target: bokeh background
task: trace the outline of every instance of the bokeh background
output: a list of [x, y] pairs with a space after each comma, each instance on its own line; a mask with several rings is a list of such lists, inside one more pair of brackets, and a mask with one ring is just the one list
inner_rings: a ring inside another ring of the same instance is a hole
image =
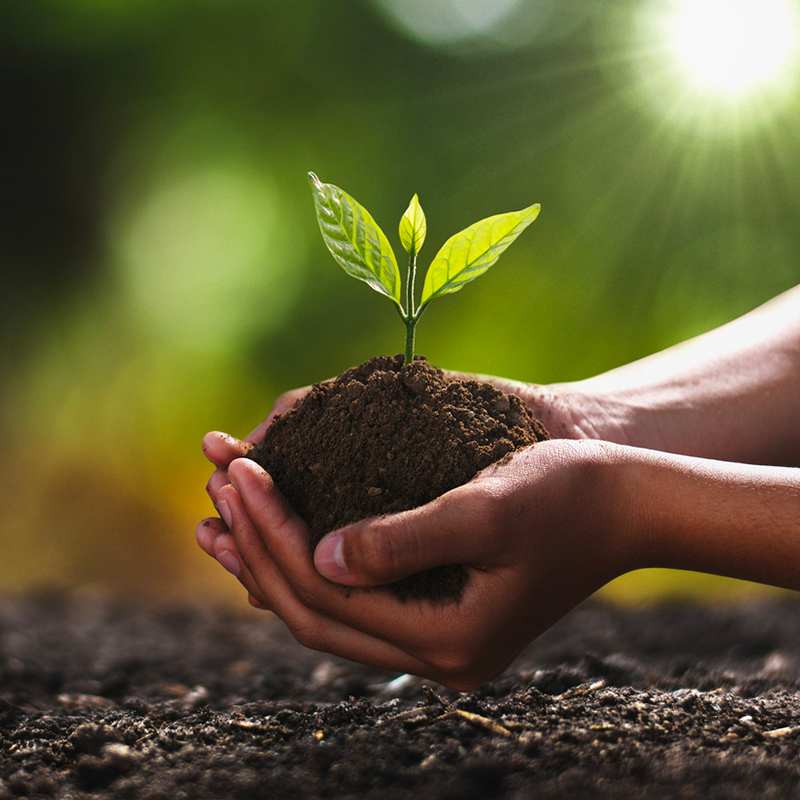
[[[797, 2], [643, 0], [4, 0], [0, 5], [0, 302], [0, 479], [5, 507], [0, 535], [0, 591], [7, 593], [89, 587], [126, 594], [243, 601], [241, 589], [194, 546], [194, 525], [212, 510], [203, 489], [210, 470], [200, 451], [201, 436], [214, 428], [244, 436], [265, 415], [278, 392], [332, 376], [376, 354], [401, 352], [404, 331], [389, 301], [346, 276], [326, 253], [316, 226], [306, 172], [341, 186], [369, 208], [399, 251], [395, 226], [415, 191], [428, 215], [428, 259], [449, 235], [482, 217], [540, 202], [541, 216], [488, 275], [428, 311], [418, 329], [418, 350], [439, 366], [543, 382], [583, 378], [650, 353], [733, 318], [800, 281], [800, 97]], [[690, 592], [716, 597], [754, 590], [744, 584], [650, 571], [615, 582], [606, 595], [635, 601]]]

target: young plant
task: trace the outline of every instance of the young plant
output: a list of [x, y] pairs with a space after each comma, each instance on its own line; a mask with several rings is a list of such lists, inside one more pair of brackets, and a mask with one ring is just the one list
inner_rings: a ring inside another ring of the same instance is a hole
[[522, 210], [490, 217], [473, 224], [446, 241], [427, 270], [419, 305], [415, 299], [416, 260], [426, 236], [426, 218], [415, 194], [401, 220], [399, 228], [400, 240], [409, 257], [404, 304], [396, 258], [386, 236], [364, 207], [338, 187], [323, 183], [312, 173], [308, 174], [320, 229], [325, 243], [334, 258], [347, 273], [367, 283], [374, 289], [392, 299], [406, 327], [405, 364], [413, 361], [416, 324], [429, 303], [435, 298], [455, 292], [488, 270], [503, 252], [538, 215], [541, 205], [536, 204]]

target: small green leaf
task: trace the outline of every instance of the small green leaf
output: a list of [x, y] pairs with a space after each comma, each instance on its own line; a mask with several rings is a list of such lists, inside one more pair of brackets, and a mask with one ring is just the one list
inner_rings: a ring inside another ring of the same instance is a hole
[[425, 241], [427, 228], [425, 215], [418, 200], [418, 196], [415, 194], [401, 220], [399, 230], [401, 242], [406, 252], [413, 256], [418, 254]]
[[312, 190], [318, 222], [325, 243], [334, 258], [348, 274], [367, 283], [375, 290], [389, 297], [400, 307], [401, 290], [396, 259], [386, 236], [364, 207], [338, 187], [322, 183], [313, 173], [309, 173], [309, 182]]
[[540, 208], [539, 203], [522, 210], [490, 217], [476, 223], [451, 237], [443, 246], [429, 267], [424, 283], [420, 307], [420, 311], [434, 298], [458, 291], [467, 283], [480, 276], [493, 265], [502, 253], [538, 215]]

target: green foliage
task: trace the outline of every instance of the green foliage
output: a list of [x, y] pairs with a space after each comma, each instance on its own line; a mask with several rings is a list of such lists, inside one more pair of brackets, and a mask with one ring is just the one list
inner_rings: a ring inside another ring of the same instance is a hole
[[309, 179], [314, 199], [319, 226], [326, 245], [336, 260], [348, 274], [368, 283], [373, 289], [391, 298], [400, 306], [400, 284], [397, 264], [392, 248], [383, 232], [363, 206], [336, 186], [321, 183], [313, 173], [309, 173]]
[[408, 255], [416, 256], [424, 243], [427, 231], [426, 219], [416, 194], [415, 194], [401, 220], [399, 228], [401, 242]]
[[406, 326], [405, 363], [413, 360], [415, 327], [423, 311], [434, 298], [459, 291], [463, 286], [486, 272], [509, 246], [538, 215], [541, 206], [535, 204], [522, 210], [489, 217], [472, 225], [448, 239], [435, 257], [427, 272], [419, 305], [415, 303], [416, 258], [425, 240], [427, 231], [426, 217], [415, 193], [399, 225], [400, 240], [409, 257], [405, 306], [402, 302], [397, 262], [387, 238], [366, 209], [338, 187], [320, 182], [313, 173], [308, 173], [318, 221], [324, 242], [336, 260], [347, 273], [367, 283], [375, 290], [390, 297], [395, 303]]
[[424, 283], [421, 304], [422, 309], [434, 298], [458, 291], [466, 284], [486, 272], [507, 248], [538, 215], [540, 208], [539, 203], [522, 210], [494, 216], [478, 222], [448, 239], [430, 265]]

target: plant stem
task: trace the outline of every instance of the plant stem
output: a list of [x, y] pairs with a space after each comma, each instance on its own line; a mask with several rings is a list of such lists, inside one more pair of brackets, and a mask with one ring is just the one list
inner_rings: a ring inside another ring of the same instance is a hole
[[414, 354], [415, 330], [417, 319], [410, 317], [405, 320], [406, 326], [405, 355], [404, 364], [406, 365], [413, 362]]
[[416, 263], [416, 255], [412, 252], [409, 257], [408, 271], [406, 285], [406, 306], [404, 318], [406, 326], [405, 357], [404, 364], [409, 364], [413, 362], [414, 355], [415, 333], [417, 318], [416, 310], [414, 306]]

